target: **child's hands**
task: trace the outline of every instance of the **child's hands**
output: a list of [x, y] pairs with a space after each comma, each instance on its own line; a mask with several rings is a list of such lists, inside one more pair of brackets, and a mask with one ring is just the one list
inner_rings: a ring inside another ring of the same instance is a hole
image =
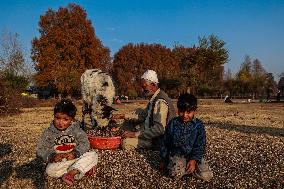
[[66, 160], [72, 160], [76, 158], [74, 153], [72, 152], [69, 153], [55, 154], [53, 158], [53, 161], [51, 162], [55, 163], [63, 161], [64, 157]]
[[189, 173], [193, 173], [195, 171], [196, 167], [196, 160], [190, 160], [187, 164], [186, 172], [187, 171]]
[[55, 154], [53, 158], [53, 162], [52, 160], [53, 163], [61, 162], [64, 157], [63, 154]]
[[72, 160], [76, 158], [74, 153], [72, 152], [68, 153], [66, 153], [64, 157], [68, 160]]

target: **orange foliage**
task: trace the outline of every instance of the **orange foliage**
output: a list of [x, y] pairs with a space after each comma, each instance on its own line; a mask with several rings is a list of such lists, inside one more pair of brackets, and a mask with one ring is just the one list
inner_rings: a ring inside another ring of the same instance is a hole
[[151, 69], [157, 72], [160, 84], [163, 80], [167, 80], [173, 78], [179, 71], [179, 67], [170, 49], [163, 46], [159, 44], [145, 44], [143, 43], [139, 44], [135, 44], [129, 43], [121, 48], [115, 55], [114, 57], [112, 73], [114, 79], [118, 87], [118, 92], [121, 94], [131, 95], [130, 93], [135, 90], [138, 94], [141, 90], [139, 86], [139, 81], [141, 76], [147, 69]]
[[49, 9], [45, 14], [40, 17], [39, 26], [40, 38], [34, 38], [32, 42], [32, 51], [31, 56], [36, 68], [37, 72], [35, 79], [38, 86], [45, 87], [50, 86], [57, 89], [60, 92], [66, 94], [71, 94], [80, 90], [80, 75], [87, 69], [94, 68], [98, 68], [105, 70], [109, 67], [110, 61], [110, 53], [108, 48], [104, 47], [99, 39], [95, 36], [95, 32], [93, 27], [91, 21], [87, 19], [87, 13], [78, 5], [70, 4], [66, 7], [61, 7], [56, 11]]

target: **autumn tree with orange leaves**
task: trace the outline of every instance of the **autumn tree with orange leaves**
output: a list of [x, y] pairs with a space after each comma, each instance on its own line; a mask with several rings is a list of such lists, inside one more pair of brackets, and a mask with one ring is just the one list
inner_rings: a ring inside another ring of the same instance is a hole
[[118, 89], [118, 93], [128, 95], [134, 97], [140, 95], [141, 89], [139, 85], [139, 81], [141, 76], [147, 69], [151, 69], [156, 71], [158, 75], [160, 84], [166, 83], [165, 81], [172, 79], [176, 76], [179, 71], [178, 68], [179, 68], [170, 49], [163, 46], [159, 44], [143, 44], [145, 43], [135, 44], [129, 43], [121, 48], [114, 56], [112, 74], [115, 82]]
[[57, 11], [50, 9], [43, 15], [40, 17], [39, 26], [40, 37], [33, 38], [31, 57], [35, 65], [36, 72], [35, 79], [37, 86], [52, 88], [65, 95], [70, 94], [71, 95], [80, 91], [80, 76], [86, 69], [99, 68], [106, 71], [109, 67], [110, 63], [110, 52], [108, 48], [104, 47], [101, 41], [96, 37], [94, 29], [90, 20], [87, 19], [87, 15], [84, 9], [78, 5], [74, 4], [70, 4], [66, 7], [60, 7]]

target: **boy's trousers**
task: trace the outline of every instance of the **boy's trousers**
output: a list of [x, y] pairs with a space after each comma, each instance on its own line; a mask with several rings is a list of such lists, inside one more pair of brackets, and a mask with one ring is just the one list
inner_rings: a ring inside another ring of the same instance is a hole
[[64, 162], [50, 163], [47, 165], [46, 172], [48, 176], [56, 178], [60, 178], [61, 177], [66, 173], [71, 170], [75, 169], [79, 171], [80, 173], [75, 176], [75, 179], [79, 179], [83, 177], [85, 174], [87, 172], [96, 165], [97, 165], [98, 161], [98, 157], [96, 152], [94, 151], [89, 151], [80, 156], [80, 157], [73, 160], [69, 160]]
[[[170, 157], [168, 166], [167, 167], [169, 171], [169, 175], [174, 178], [180, 178], [183, 176], [189, 174], [186, 172], [187, 162], [186, 158], [178, 156], [172, 156], [174, 157]], [[209, 166], [207, 161], [203, 158], [202, 158], [201, 162], [196, 164], [196, 169], [194, 173], [192, 174], [196, 177], [202, 180], [207, 181], [211, 180], [213, 176], [213, 174], [210, 167]]]

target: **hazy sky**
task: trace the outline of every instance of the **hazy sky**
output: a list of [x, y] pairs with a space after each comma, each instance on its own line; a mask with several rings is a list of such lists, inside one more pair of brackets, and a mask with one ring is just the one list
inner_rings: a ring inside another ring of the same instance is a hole
[[55, 0], [51, 1], [45, 0], [6, 0], [8, 1], [0, 0], [0, 31], [7, 30], [14, 33], [18, 33], [24, 49], [28, 54], [31, 47], [31, 41], [34, 37], [39, 35], [38, 30], [38, 22], [41, 14], [42, 16], [48, 8], [57, 9], [61, 6], [67, 6], [67, 4], [73, 2], [80, 5], [86, 10], [88, 17], [92, 22], [97, 36], [105, 46], [109, 47], [113, 54], [119, 50], [122, 46], [130, 42], [137, 43], [141, 42], [150, 43], [159, 43], [170, 48], [177, 43], [185, 46], [190, 47], [198, 43], [198, 36], [207, 36], [213, 33], [226, 42], [226, 47], [229, 52], [230, 61], [225, 66], [225, 68], [231, 68], [233, 72], [237, 71], [244, 59], [244, 55], [249, 55], [253, 59], [258, 58], [268, 72], [272, 72], [277, 79], [277, 75], [284, 71], [284, 0], [112, 0], [101, 0], [63, 1]]

